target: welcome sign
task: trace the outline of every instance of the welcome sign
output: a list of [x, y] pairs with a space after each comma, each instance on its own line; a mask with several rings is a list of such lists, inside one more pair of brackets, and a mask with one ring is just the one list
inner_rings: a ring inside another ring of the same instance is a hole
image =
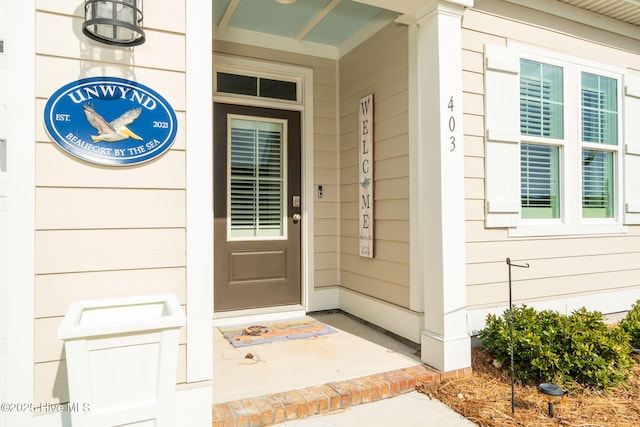
[[373, 205], [374, 199], [373, 195], [374, 185], [373, 173], [374, 169], [373, 148], [373, 144], [374, 140], [373, 135], [373, 94], [371, 94], [360, 100], [359, 109], [359, 135], [360, 139], [359, 146], [359, 255], [363, 257], [373, 258], [374, 254], [374, 222]]
[[73, 156], [97, 164], [115, 166], [127, 166], [152, 160], [167, 151], [174, 141], [177, 130], [177, 119], [174, 111], [163, 97], [151, 89], [137, 82], [113, 77], [94, 77], [71, 82], [57, 90], [47, 101], [44, 112], [44, 119], [46, 130], [57, 145]]

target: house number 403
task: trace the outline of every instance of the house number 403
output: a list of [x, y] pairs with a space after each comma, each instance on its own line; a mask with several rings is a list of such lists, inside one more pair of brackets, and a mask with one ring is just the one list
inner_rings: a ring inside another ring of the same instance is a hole
[[447, 107], [450, 111], [450, 115], [448, 119], [448, 128], [450, 133], [449, 136], [450, 152], [453, 152], [456, 148], [456, 139], [453, 133], [456, 127], [456, 123], [455, 118], [453, 114], [454, 108], [454, 100], [452, 95], [449, 101]]

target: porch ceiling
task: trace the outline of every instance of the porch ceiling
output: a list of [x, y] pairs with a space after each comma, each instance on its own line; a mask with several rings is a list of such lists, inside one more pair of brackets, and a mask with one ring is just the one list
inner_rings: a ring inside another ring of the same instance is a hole
[[303, 46], [314, 46], [327, 52], [338, 52], [342, 46], [364, 39], [398, 17], [399, 13], [367, 4], [362, 0], [217, 0], [213, 0], [213, 20], [215, 38], [240, 41], [263, 46], [284, 45], [291, 49], [294, 43]]
[[230, 32], [235, 39], [249, 39], [259, 37], [274, 37], [274, 41], [298, 42], [304, 44], [317, 44], [333, 48], [338, 48], [364, 32], [370, 27], [379, 27], [397, 18], [398, 13], [390, 11], [354, 0], [281, 0], [213, 0], [213, 18], [215, 34], [229, 37]]

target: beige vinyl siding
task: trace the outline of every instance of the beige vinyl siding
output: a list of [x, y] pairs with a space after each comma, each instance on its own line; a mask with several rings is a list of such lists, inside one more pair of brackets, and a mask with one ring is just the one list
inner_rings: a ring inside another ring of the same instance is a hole
[[[166, 6], [145, 6], [146, 43], [134, 50], [106, 48], [80, 37], [80, 47], [77, 34], [80, 30], [82, 9], [77, 2], [38, 0], [36, 18], [38, 28], [56, 28], [60, 31], [38, 31], [36, 35], [36, 105], [39, 116], [36, 120], [36, 199], [34, 325], [35, 333], [34, 402], [62, 403], [69, 400], [66, 382], [66, 366], [63, 342], [57, 338], [57, 329], [70, 304], [78, 300], [169, 293], [175, 294], [186, 313], [186, 267], [185, 148], [186, 143], [185, 110], [184, 1], [171, 2], [171, 13], [167, 13]], [[177, 112], [179, 132], [171, 149], [161, 157], [142, 165], [118, 168], [94, 165], [69, 156], [50, 141], [41, 120], [46, 99], [60, 87], [76, 79], [98, 75], [109, 75], [139, 81], [159, 92]], [[186, 382], [186, 328], [181, 329], [177, 383]]]
[[[408, 97], [408, 28], [398, 24], [391, 24], [340, 59], [340, 178], [341, 244], [340, 265], [341, 286], [404, 307], [409, 308], [409, 186]], [[373, 259], [360, 257], [358, 246], [358, 108], [360, 99], [370, 93], [374, 93], [374, 175], [375, 183], [374, 196], [375, 242]]]
[[185, 191], [180, 189], [165, 189], [77, 188], [39, 187], [36, 192], [38, 203], [36, 215], [36, 228], [43, 230], [100, 228], [98, 229], [123, 228], [149, 228], [168, 227], [185, 228]]
[[[214, 53], [226, 54], [261, 60], [279, 62], [313, 69], [313, 108], [314, 114], [313, 123], [314, 129], [313, 152], [314, 200], [314, 239], [315, 245], [312, 249], [314, 258], [314, 282], [316, 288], [335, 286], [338, 284], [338, 196], [339, 192], [338, 181], [337, 117], [336, 61], [333, 60], [233, 43], [216, 40], [214, 46]], [[317, 190], [318, 184], [323, 186], [323, 197], [318, 199]]]
[[483, 79], [483, 53], [485, 44], [506, 46], [508, 42], [518, 42], [624, 68], [640, 68], [640, 57], [636, 41], [522, 7], [495, 0], [477, 0], [473, 9], [468, 10], [463, 21], [463, 79], [465, 119], [465, 177], [468, 303], [469, 310], [507, 304], [508, 297], [506, 257], [530, 263], [530, 269], [517, 269], [514, 275], [513, 299], [517, 304], [561, 298], [568, 298], [640, 287], [640, 227], [629, 225], [627, 233], [611, 235], [577, 235], [510, 238], [506, 228], [484, 228], [484, 115], [482, 98], [484, 94]]

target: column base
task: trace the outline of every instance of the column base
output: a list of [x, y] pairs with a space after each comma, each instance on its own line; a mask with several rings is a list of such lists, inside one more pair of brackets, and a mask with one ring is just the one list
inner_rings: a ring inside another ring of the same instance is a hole
[[471, 367], [471, 341], [469, 335], [446, 338], [432, 332], [424, 330], [421, 334], [421, 358], [422, 362], [443, 372], [447, 372]]

